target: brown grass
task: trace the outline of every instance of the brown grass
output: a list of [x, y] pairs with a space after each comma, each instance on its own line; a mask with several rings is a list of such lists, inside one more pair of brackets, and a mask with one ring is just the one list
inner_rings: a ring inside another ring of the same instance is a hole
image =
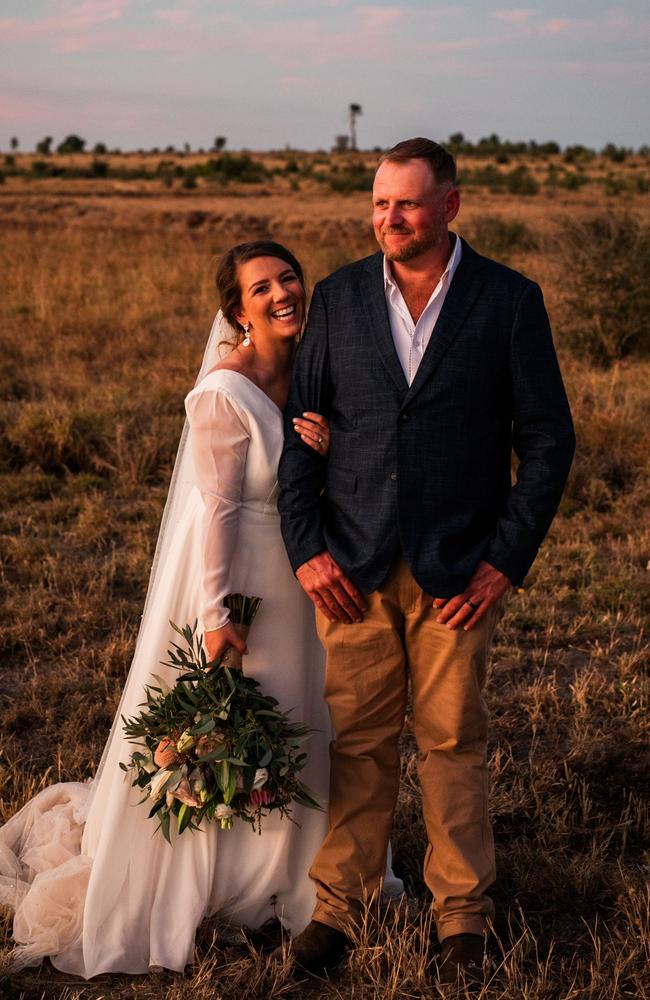
[[[92, 776], [130, 661], [159, 517], [182, 418], [182, 399], [194, 376], [214, 308], [212, 273], [216, 253], [233, 240], [268, 230], [291, 244], [315, 280], [346, 259], [370, 251], [366, 195], [324, 197], [324, 191], [260, 194], [130, 199], [123, 195], [54, 193], [48, 181], [25, 192], [7, 183], [0, 199], [6, 215], [0, 257], [5, 292], [0, 300], [0, 580], [2, 585], [0, 823], [48, 782]], [[557, 254], [556, 227], [561, 216], [623, 211], [623, 205], [600, 192], [591, 205], [584, 190], [532, 198], [469, 194], [458, 228], [542, 281], [556, 327], [580, 445], [562, 508], [523, 593], [513, 597], [496, 639], [490, 678], [492, 809], [499, 858], [491, 973], [483, 1000], [606, 1000], [650, 997], [647, 872], [648, 826], [648, 635], [650, 531], [646, 509], [650, 448], [650, 362], [632, 359], [598, 370], [562, 349], [562, 287], [567, 265]], [[200, 928], [196, 963], [182, 976], [104, 977], [85, 985], [43, 968], [0, 975], [0, 997], [72, 1000], [147, 998], [231, 1000], [235, 998], [404, 998], [440, 995], [428, 985], [428, 903], [420, 872], [425, 843], [412, 733], [408, 723], [403, 740], [403, 779], [393, 839], [395, 864], [414, 902], [410, 914], [386, 914], [379, 928], [367, 928], [346, 965], [330, 982], [294, 983], [287, 969], [270, 969], [256, 939], [231, 944], [215, 920]], [[522, 243], [495, 224], [483, 223], [485, 215], [525, 225]], [[1, 924], [5, 951], [10, 947], [10, 919]], [[638, 200], [637, 213], [648, 219], [646, 202]]]

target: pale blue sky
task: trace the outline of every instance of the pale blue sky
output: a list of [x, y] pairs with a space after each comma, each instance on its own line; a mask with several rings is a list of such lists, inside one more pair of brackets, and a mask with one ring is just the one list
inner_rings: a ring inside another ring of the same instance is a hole
[[511, 139], [555, 139], [563, 144], [581, 142], [598, 147], [609, 141], [637, 147], [650, 141], [648, 121], [650, 10], [647, 0], [630, 0], [618, 5], [596, 0], [561, 3], [550, 0], [518, 4], [461, 0], [457, 3], [397, 2], [351, 3], [339, 0], [0, 0], [0, 148], [6, 149], [13, 134], [26, 150], [47, 133], [57, 141], [70, 131], [123, 149], [189, 143], [207, 148], [218, 133], [227, 136], [229, 148], [330, 148], [336, 134], [346, 131], [348, 103], [357, 102], [364, 108], [357, 129], [361, 147], [386, 146], [409, 135], [422, 134], [441, 139], [458, 130], [473, 139], [494, 132]]

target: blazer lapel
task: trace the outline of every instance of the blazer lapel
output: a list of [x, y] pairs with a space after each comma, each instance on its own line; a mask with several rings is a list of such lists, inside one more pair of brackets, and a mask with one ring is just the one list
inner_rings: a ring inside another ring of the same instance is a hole
[[361, 279], [361, 296], [369, 323], [372, 341], [388, 373], [402, 397], [407, 393], [408, 384], [395, 349], [389, 321], [384, 289], [383, 268], [383, 256], [380, 252], [370, 257]]
[[453, 278], [438, 319], [414, 379], [408, 391], [405, 403], [409, 402], [436, 370], [444, 355], [456, 336], [478, 295], [483, 282], [481, 273], [484, 266], [484, 259], [479, 255], [463, 240], [461, 259]]

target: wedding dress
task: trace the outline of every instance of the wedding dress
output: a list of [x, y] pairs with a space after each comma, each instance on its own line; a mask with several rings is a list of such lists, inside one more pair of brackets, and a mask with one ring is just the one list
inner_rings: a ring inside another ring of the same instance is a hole
[[[183, 438], [161, 532], [133, 664], [96, 778], [90, 783], [62, 783], [43, 790], [0, 830], [0, 903], [14, 907], [15, 963], [36, 964], [46, 955], [62, 971], [87, 978], [106, 972], [145, 973], [152, 965], [180, 971], [193, 960], [195, 931], [204, 917], [219, 913], [236, 924], [256, 927], [275, 914], [294, 935], [309, 922], [316, 896], [307, 869], [327, 832], [327, 813], [295, 806], [292, 822], [273, 814], [263, 821], [261, 836], [237, 820], [232, 830], [223, 831], [213, 822], [166, 843], [118, 763], [128, 760], [133, 746], [124, 740], [120, 717], [138, 714], [145, 683], [154, 672], [173, 685], [176, 671], [161, 664], [172, 637], [168, 622], [193, 623], [199, 611], [204, 628], [214, 627], [226, 620], [221, 598], [234, 591], [263, 598], [250, 632], [244, 669], [297, 720], [314, 728], [303, 777], [326, 806], [330, 723], [323, 696], [324, 654], [316, 636], [312, 606], [293, 576], [282, 541], [276, 503], [277, 467], [283, 440], [282, 412], [263, 391], [239, 372], [218, 369], [201, 378], [186, 400], [190, 437]], [[403, 888], [388, 869], [385, 890], [390, 895], [399, 895]]]

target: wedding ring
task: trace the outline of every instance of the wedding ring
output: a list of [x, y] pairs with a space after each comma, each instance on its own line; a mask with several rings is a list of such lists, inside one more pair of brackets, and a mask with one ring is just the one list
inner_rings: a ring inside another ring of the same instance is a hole
[[323, 438], [322, 436], [319, 436], [317, 440], [319, 444], [322, 444], [324, 439]]
[[477, 610], [479, 606], [480, 605], [475, 603], [470, 599], [468, 598], [465, 602], [473, 611]]

